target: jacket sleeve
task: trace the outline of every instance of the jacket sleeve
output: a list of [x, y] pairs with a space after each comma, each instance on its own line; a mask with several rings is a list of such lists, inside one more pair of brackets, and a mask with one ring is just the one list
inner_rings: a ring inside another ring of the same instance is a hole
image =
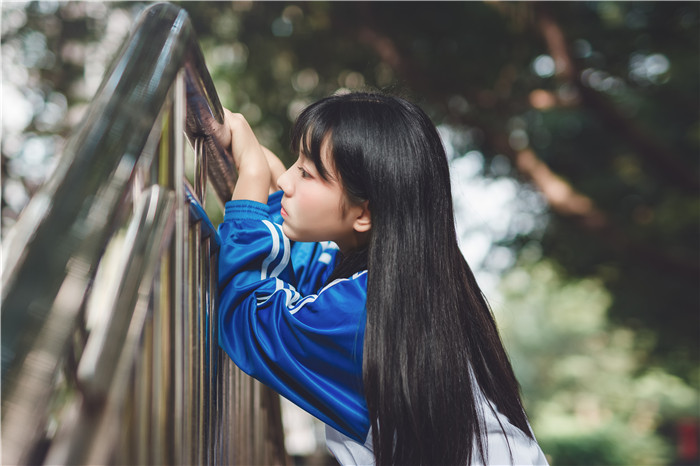
[[219, 228], [221, 243], [219, 263], [219, 344], [243, 371], [261, 381], [332, 427], [363, 443], [370, 427], [362, 386], [362, 347], [366, 314], [366, 272], [332, 282], [314, 293], [301, 292], [295, 285], [295, 274], [290, 264], [291, 246], [278, 224], [272, 221], [268, 206], [250, 201], [231, 201], [226, 204], [224, 221]]

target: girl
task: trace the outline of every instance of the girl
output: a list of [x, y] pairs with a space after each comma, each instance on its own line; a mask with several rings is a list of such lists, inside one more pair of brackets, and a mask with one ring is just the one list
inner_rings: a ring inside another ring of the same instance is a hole
[[[341, 464], [543, 464], [547, 463], [532, 434], [519, 395], [519, 389], [491, 313], [473, 275], [458, 248], [454, 224], [447, 158], [435, 127], [420, 108], [400, 98], [360, 93], [329, 97], [307, 107], [297, 120], [292, 133], [292, 148], [299, 158], [285, 174], [280, 162], [259, 144], [243, 117], [227, 112], [226, 121], [232, 132], [232, 150], [240, 176], [220, 229], [223, 246], [220, 252], [220, 343], [238, 366], [326, 423], [327, 446]], [[269, 188], [282, 190], [268, 196]]]

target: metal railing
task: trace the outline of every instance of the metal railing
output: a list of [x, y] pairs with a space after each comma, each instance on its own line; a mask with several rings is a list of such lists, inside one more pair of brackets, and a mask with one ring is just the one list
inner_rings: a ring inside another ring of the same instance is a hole
[[[29, 204], [3, 244], [2, 309], [2, 464], [285, 464], [279, 397], [239, 371], [218, 347], [217, 302], [217, 234], [203, 210], [208, 180], [222, 203], [230, 198], [236, 179], [230, 148], [230, 136], [223, 125], [223, 113], [186, 11], [170, 4], [157, 4], [145, 9], [100, 87], [81, 126], [69, 139], [56, 172]], [[190, 184], [185, 173], [185, 155], [194, 158], [194, 176]]]

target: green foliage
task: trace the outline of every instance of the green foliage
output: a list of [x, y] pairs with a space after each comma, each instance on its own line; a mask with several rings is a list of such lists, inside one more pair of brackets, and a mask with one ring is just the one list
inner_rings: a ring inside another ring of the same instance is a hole
[[[287, 151], [287, 135], [294, 116], [307, 103], [342, 89], [384, 88], [410, 96], [426, 108], [437, 123], [449, 125], [463, 142], [460, 154], [474, 149], [485, 155], [487, 168], [492, 160], [510, 160], [498, 173], [485, 169], [485, 176], [511, 176], [545, 191], [553, 181], [538, 179], [517, 165], [521, 150], [532, 150], [551, 172], [589, 203], [579, 211], [569, 198], [554, 204], [556, 194], [548, 194], [551, 208], [547, 224], [501, 244], [516, 251], [531, 240], [540, 244], [544, 255], [561, 266], [560, 271], [573, 279], [595, 277], [611, 293], [610, 318], [640, 335], [652, 335], [648, 364], [669, 364], [675, 374], [697, 382], [700, 300], [696, 287], [700, 280], [700, 237], [698, 109], [700, 94], [698, 9], [685, 2], [580, 2], [550, 3], [410, 2], [254, 2], [250, 4], [184, 3], [205, 46], [208, 62], [225, 105], [246, 115], [263, 141], [290, 163], [294, 156]], [[555, 67], [548, 71], [535, 65], [551, 60], [557, 45], [569, 51], [573, 75], [567, 78]], [[560, 29], [562, 43], [547, 37], [546, 18]], [[588, 221], [585, 215], [598, 215], [599, 223]]]
[[551, 465], [581, 466], [600, 465], [615, 465], [626, 466], [634, 464], [639, 466], [648, 465], [656, 465], [666, 463], [670, 455], [670, 448], [658, 438], [652, 438], [632, 432], [625, 426], [616, 425], [585, 434], [576, 433], [540, 439], [541, 446], [547, 453], [551, 459]]
[[632, 331], [609, 324], [607, 314], [612, 298], [599, 281], [589, 279], [564, 281], [556, 268], [546, 261], [517, 267], [506, 275], [501, 284], [502, 301], [494, 306], [501, 333], [522, 387], [525, 403], [538, 439], [554, 464], [568, 465], [613, 464], [661, 464], [669, 461], [671, 452], [666, 440], [656, 433], [661, 423], [697, 414], [698, 391], [664, 369], [643, 367], [644, 349], [637, 346]]
[[[223, 105], [246, 116], [263, 142], [290, 164], [288, 136], [292, 120], [305, 104], [340, 90], [378, 88], [405, 95], [422, 104], [437, 124], [450, 129], [455, 158], [477, 151], [484, 160], [483, 176], [516, 180], [522, 186], [519, 210], [496, 246], [509, 249], [514, 256], [543, 259], [538, 265], [519, 266], [503, 280], [504, 305], [499, 318], [539, 436], [557, 464], [642, 464], [670, 458], [654, 432], [662, 422], [686, 414], [696, 417], [700, 376], [700, 108], [700, 7], [695, 2], [604, 2], [178, 2], [190, 15]], [[65, 134], [77, 125], [106, 65], [129, 28], [129, 21], [146, 3], [52, 2], [2, 3], [3, 97], [2, 182], [3, 229], [9, 226], [48, 173]], [[221, 216], [214, 203], [208, 202], [214, 222]], [[524, 219], [537, 224], [524, 229], [516, 224]], [[523, 164], [529, 154], [536, 164]]]

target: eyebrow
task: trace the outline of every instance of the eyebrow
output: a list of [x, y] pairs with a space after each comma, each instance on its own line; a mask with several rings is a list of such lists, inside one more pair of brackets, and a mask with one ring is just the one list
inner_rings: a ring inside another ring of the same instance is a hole
[[298, 158], [300, 162], [301, 162], [303, 166], [299, 168], [303, 168], [307, 172], [311, 171], [314, 173], [312, 174], [320, 175], [316, 166], [310, 159], [310, 158], [300, 151]]
[[[297, 153], [299, 153], [298, 158], [303, 159], [304, 163], [308, 161], [313, 168], [314, 172], [324, 181], [328, 181], [339, 182], [339, 178], [322, 161], [321, 164], [324, 170], [324, 175], [319, 171], [317, 166], [304, 150], [302, 146]], [[322, 154], [319, 155], [323, 158]]]

